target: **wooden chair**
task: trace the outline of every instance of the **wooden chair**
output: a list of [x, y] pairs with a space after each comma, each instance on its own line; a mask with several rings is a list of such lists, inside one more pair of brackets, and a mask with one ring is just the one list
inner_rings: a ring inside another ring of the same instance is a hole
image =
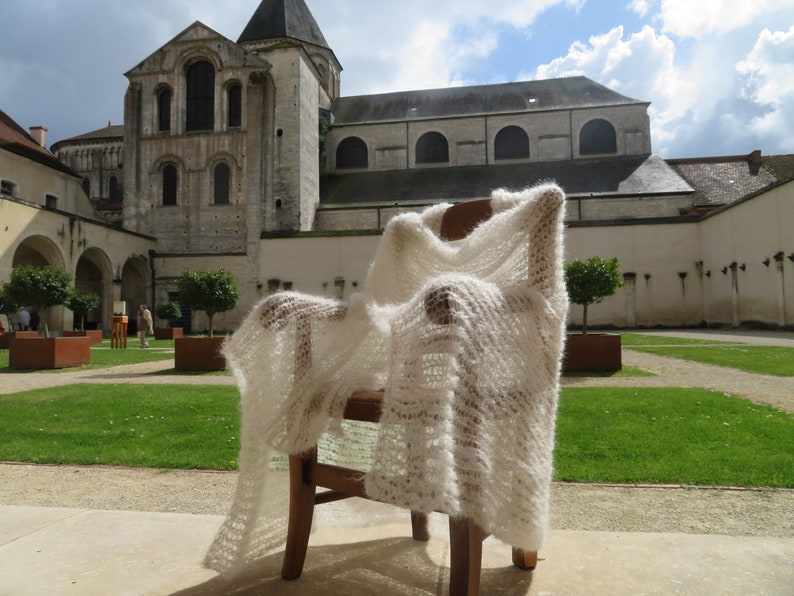
[[[304, 453], [290, 455], [290, 506], [286, 547], [281, 574], [283, 578], [291, 580], [300, 577], [304, 565], [315, 506], [352, 497], [367, 498], [361, 471], [318, 462], [316, 447]], [[450, 595], [476, 595], [479, 591], [481, 564], [482, 542], [488, 535], [470, 519], [449, 517], [450, 545]], [[443, 240], [452, 241], [464, 238], [480, 223], [492, 215], [490, 200], [477, 200], [458, 204], [447, 209], [442, 220], [440, 235]], [[353, 393], [347, 402], [344, 414], [346, 420], [378, 422], [382, 412], [384, 391], [370, 391]], [[308, 362], [310, 358], [310, 324], [307, 320], [304, 325], [298, 324], [299, 362]], [[412, 532], [414, 540], [425, 541], [429, 539], [426, 513], [411, 512]], [[513, 548], [513, 564], [522, 569], [534, 569], [537, 563], [537, 553]], [[427, 314], [437, 322], [449, 322], [450, 313], [434, 311]], [[328, 314], [328, 318], [340, 318], [344, 316], [344, 309]], [[436, 298], [432, 303], [444, 305], [445, 301]], [[316, 492], [317, 486], [328, 490]]]

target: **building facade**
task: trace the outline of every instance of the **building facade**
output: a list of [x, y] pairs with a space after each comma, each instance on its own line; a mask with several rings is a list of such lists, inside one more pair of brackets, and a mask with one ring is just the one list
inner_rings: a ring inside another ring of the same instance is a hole
[[[58, 142], [53, 149], [107, 220], [121, 220], [120, 242], [137, 246], [107, 260], [101, 284], [116, 278], [123, 297], [157, 304], [175, 297], [177, 279], [184, 269], [225, 268], [233, 273], [242, 296], [239, 308], [216, 318], [216, 326], [232, 330], [252, 305], [269, 292], [287, 288], [342, 298], [363, 284], [382, 229], [393, 215], [440, 202], [455, 202], [486, 197], [497, 187], [520, 189], [547, 179], [556, 181], [566, 190], [566, 258], [618, 256], [625, 279], [624, 289], [590, 310], [590, 323], [603, 326], [712, 325], [758, 324], [783, 327], [794, 325], [794, 242], [791, 231], [779, 223], [791, 219], [793, 156], [750, 156], [667, 161], [653, 154], [647, 101], [627, 97], [584, 77], [345, 97], [340, 95], [341, 66], [303, 0], [263, 0], [236, 42], [197, 21], [127, 72], [124, 124]], [[193, 315], [194, 331], [207, 323]]]

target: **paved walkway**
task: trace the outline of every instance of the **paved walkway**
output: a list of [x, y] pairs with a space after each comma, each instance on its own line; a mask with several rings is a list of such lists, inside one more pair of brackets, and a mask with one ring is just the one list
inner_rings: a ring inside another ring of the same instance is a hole
[[[225, 578], [201, 567], [201, 560], [232, 497], [236, 474], [220, 473], [0, 464], [0, 595], [71, 594], [340, 594], [445, 594], [449, 558], [444, 517], [432, 516], [430, 543], [413, 543], [405, 516], [398, 509], [368, 510], [366, 527], [350, 522], [351, 517], [328, 512], [312, 538], [304, 575], [294, 583], [279, 579], [280, 553], [266, 558], [256, 569], [237, 578]], [[693, 490], [681, 488], [554, 485], [552, 532], [535, 573], [520, 572], [509, 566], [509, 547], [491, 539], [485, 543], [481, 594], [791, 594], [794, 583], [794, 491]], [[655, 377], [565, 378], [565, 385], [694, 386], [723, 391], [794, 412], [793, 380], [624, 351], [624, 363], [654, 372]], [[11, 373], [0, 375], [0, 392], [7, 393], [74, 382], [234, 384], [230, 376], [168, 375], [172, 360], [103, 370], [60, 373]], [[692, 331], [685, 334], [722, 340], [794, 347], [794, 334]], [[384, 506], [358, 501], [365, 508]]]

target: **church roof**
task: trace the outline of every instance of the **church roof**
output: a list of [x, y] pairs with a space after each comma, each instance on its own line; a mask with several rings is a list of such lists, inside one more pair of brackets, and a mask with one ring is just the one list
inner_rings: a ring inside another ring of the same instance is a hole
[[0, 109], [0, 149], [6, 150], [54, 169], [77, 177], [75, 172], [61, 162], [51, 153], [40, 145], [18, 124], [4, 112]]
[[316, 21], [304, 0], [263, 0], [251, 18], [236, 43], [238, 43], [285, 38], [289, 38], [330, 49]]
[[490, 196], [492, 190], [498, 188], [519, 190], [541, 182], [554, 181], [561, 186], [569, 197], [628, 196], [692, 193], [693, 189], [657, 155], [523, 164], [432, 168], [326, 175], [321, 180], [321, 206], [365, 204], [423, 203], [441, 201], [460, 201]]
[[725, 156], [675, 159], [667, 160], [669, 164], [696, 189], [695, 202], [699, 205], [725, 205], [755, 194], [773, 185], [790, 180], [794, 177], [794, 155], [778, 155], [761, 157], [761, 151], [755, 151], [748, 156]]
[[124, 125], [116, 125], [108, 124], [108, 126], [89, 132], [59, 141], [52, 145], [54, 151], [56, 151], [58, 146], [63, 143], [69, 142], [82, 141], [101, 140], [116, 139], [121, 140], [123, 137], [124, 129]]
[[580, 107], [590, 107], [645, 104], [649, 103], [624, 96], [584, 76], [575, 76], [555, 79], [410, 91], [336, 98], [332, 108], [335, 126], [375, 122], [401, 121], [467, 115], [540, 111]]

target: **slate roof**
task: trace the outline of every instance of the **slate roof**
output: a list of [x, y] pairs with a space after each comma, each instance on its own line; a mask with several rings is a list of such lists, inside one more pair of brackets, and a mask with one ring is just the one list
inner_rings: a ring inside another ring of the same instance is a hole
[[583, 107], [630, 105], [649, 105], [649, 103], [624, 96], [584, 76], [575, 76], [555, 79], [410, 91], [336, 98], [332, 107], [335, 127], [353, 124], [424, 119], [452, 116], [539, 111]]
[[110, 125], [96, 130], [59, 141], [52, 145], [53, 152], [57, 151], [57, 147], [62, 143], [67, 142], [112, 139], [116, 139], [121, 140], [123, 137], [124, 129], [124, 125]]
[[321, 206], [365, 204], [423, 203], [437, 201], [458, 201], [487, 197], [496, 188], [519, 190], [543, 181], [555, 181], [563, 187], [569, 197], [586, 196], [627, 196], [690, 193], [694, 190], [658, 156], [646, 156], [523, 164], [431, 168], [346, 174], [330, 174], [321, 178]]
[[9, 116], [0, 109], [0, 149], [6, 150], [54, 169], [73, 176], [78, 176], [75, 172], [57, 159], [54, 155], [40, 145], [20, 126]]
[[284, 38], [289, 38], [330, 49], [316, 21], [304, 0], [263, 0], [251, 18], [237, 41], [239, 43]]
[[711, 205], [716, 206], [728, 204], [758, 192], [777, 183], [794, 177], [794, 155], [773, 156], [761, 158], [759, 151], [753, 160], [754, 155], [681, 159], [670, 160], [666, 162], [697, 190], [693, 198], [695, 205]]

